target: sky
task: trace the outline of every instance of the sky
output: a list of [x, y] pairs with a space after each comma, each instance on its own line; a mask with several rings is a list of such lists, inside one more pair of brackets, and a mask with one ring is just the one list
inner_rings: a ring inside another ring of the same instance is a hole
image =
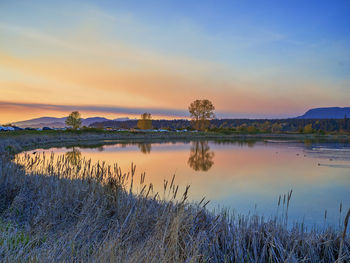
[[151, 112], [154, 118], [188, 118], [188, 106], [195, 99], [208, 99], [213, 101], [217, 118], [281, 118], [302, 115], [308, 108], [335, 106], [345, 107], [350, 105], [350, 2], [346, 0], [314, 1], [273, 1], [259, 0], [241, 1], [185, 0], [133, 1], [96, 1], [34, 1], [0, 0], [0, 124], [45, 116], [65, 117], [71, 110], [79, 110], [83, 117], [101, 116], [110, 118], [135, 117], [146, 111]]

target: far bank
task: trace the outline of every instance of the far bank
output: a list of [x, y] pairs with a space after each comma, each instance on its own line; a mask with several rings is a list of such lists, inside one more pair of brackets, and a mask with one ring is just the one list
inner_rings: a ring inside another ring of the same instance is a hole
[[249, 141], [256, 140], [283, 140], [306, 141], [333, 141], [350, 142], [350, 136], [347, 134], [330, 134], [326, 135], [312, 134], [282, 133], [275, 134], [271, 133], [258, 133], [254, 134], [244, 133], [199, 132], [154, 132], [132, 131], [134, 132], [124, 131], [120, 132], [116, 131], [105, 131], [93, 129], [91, 130], [85, 130], [75, 131], [71, 130], [63, 131], [26, 131], [0, 132], [0, 152], [6, 152], [15, 153], [35, 147], [43, 147], [58, 143], [67, 144], [94, 144], [99, 141], [106, 143], [106, 140], [119, 141], [149, 142], [168, 141], [213, 140], [226, 141], [245, 140]]

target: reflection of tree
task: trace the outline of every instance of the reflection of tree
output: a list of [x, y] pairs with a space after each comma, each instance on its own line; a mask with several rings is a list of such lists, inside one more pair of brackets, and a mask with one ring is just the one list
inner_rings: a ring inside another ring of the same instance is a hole
[[252, 139], [246, 140], [234, 140], [228, 139], [230, 140], [216, 140], [211, 142], [218, 145], [238, 145], [242, 147], [244, 146], [253, 147], [254, 147], [257, 141]]
[[247, 144], [249, 148], [255, 147], [253, 146], [257, 143], [254, 141], [247, 141]]
[[74, 147], [73, 146], [72, 151], [68, 152], [65, 154], [67, 159], [68, 160], [70, 164], [75, 165], [77, 165], [81, 159], [81, 152], [79, 150]]
[[99, 146], [98, 148], [97, 146], [97, 149], [99, 152], [103, 152], [104, 151], [104, 147], [103, 146]]
[[312, 145], [312, 140], [304, 140], [304, 145], [307, 147], [311, 147]]
[[147, 154], [149, 154], [151, 151], [151, 144], [149, 143], [138, 143], [138, 147], [142, 153]]
[[210, 151], [209, 147], [208, 142], [204, 141], [197, 141], [192, 143], [192, 146], [190, 152], [190, 156], [188, 160], [188, 165], [193, 169], [196, 171], [207, 171], [211, 168], [214, 163], [213, 159], [214, 157], [214, 152]]

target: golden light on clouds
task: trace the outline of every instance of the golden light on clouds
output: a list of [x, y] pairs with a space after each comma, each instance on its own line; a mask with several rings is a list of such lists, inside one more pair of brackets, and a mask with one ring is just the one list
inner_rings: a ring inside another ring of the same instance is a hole
[[[161, 26], [150, 26], [137, 20], [131, 15], [110, 14], [87, 4], [77, 12], [67, 9], [57, 9], [55, 15], [60, 14], [60, 21], [51, 21], [51, 26], [41, 23], [34, 25], [0, 21], [0, 32], [3, 37], [0, 43], [0, 71], [1, 111], [0, 122], [14, 121], [45, 115], [66, 115], [67, 111], [40, 107], [39, 104], [90, 106], [96, 106], [95, 111], [85, 111], [86, 116], [98, 115], [118, 117], [139, 115], [133, 111], [110, 112], [99, 111], [98, 107], [110, 107], [130, 109], [159, 109], [153, 116], [185, 117], [187, 108], [191, 101], [200, 98], [207, 98], [213, 101], [219, 117], [240, 117], [293, 116], [311, 107], [320, 105], [346, 103], [348, 97], [341, 96], [328, 88], [333, 83], [307, 76], [295, 76], [278, 68], [260, 67], [257, 60], [257, 69], [248, 69], [244, 66], [245, 58], [235, 61], [224, 62], [205, 55], [205, 42], [211, 43], [216, 41], [218, 45], [216, 52], [221, 52], [219, 44], [221, 38], [207, 35], [197, 28], [181, 21], [177, 26], [169, 25], [169, 38], [173, 37], [179, 47], [186, 48], [183, 43], [198, 45], [198, 50], [203, 56], [192, 55], [187, 52], [159, 50], [142, 43], [151, 42], [157, 44], [157, 36], [161, 41], [162, 35], [156, 30], [161, 30]], [[339, 81], [336, 88], [340, 90], [349, 83]], [[38, 109], [28, 108], [24, 104], [37, 104]], [[122, 38], [128, 31], [131, 39]], [[260, 42], [256, 39], [247, 46]], [[17, 103], [22, 104], [20, 108], [13, 105]], [[29, 20], [35, 19], [28, 13]], [[159, 113], [164, 108], [164, 114]], [[167, 40], [167, 35], [162, 38]]]

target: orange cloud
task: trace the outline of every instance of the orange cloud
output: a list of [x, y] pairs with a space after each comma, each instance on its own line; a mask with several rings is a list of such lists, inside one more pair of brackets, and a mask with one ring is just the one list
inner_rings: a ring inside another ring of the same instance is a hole
[[[155, 108], [185, 111], [190, 102], [199, 98], [207, 98], [212, 100], [221, 116], [229, 117], [286, 115], [293, 116], [309, 107], [327, 104], [339, 104], [339, 96], [333, 95], [331, 91], [323, 92], [325, 84], [313, 81], [303, 82], [284, 80], [279, 77], [272, 79], [262, 79], [249, 72], [244, 73], [230, 66], [207, 60], [201, 60], [170, 54], [163, 54], [132, 46], [110, 38], [97, 30], [93, 23], [94, 19], [82, 27], [73, 27], [65, 32], [52, 32], [51, 36], [29, 28], [0, 24], [0, 29], [7, 35], [10, 31], [14, 44], [27, 43], [17, 50], [0, 42], [0, 84], [1, 100], [22, 103], [38, 103], [64, 105], [105, 105], [132, 108]], [[2, 120], [21, 115], [17, 113], [8, 113], [5, 119], [2, 111]], [[41, 114], [46, 114], [41, 110]]]
[[[141, 71], [123, 69], [104, 64], [94, 64], [81, 61], [74, 61], [70, 59], [46, 59], [22, 59], [0, 53], [1, 65], [19, 72], [32, 74], [38, 78], [48, 80], [48, 84], [41, 85], [46, 86], [53, 82], [53, 92], [57, 102], [74, 103], [80, 104], [85, 103], [112, 104], [123, 106], [160, 107], [166, 107], [178, 109], [185, 109], [190, 102], [196, 98], [207, 97], [213, 100], [219, 110], [225, 111], [252, 113], [257, 111], [264, 112], [275, 112], [276, 108], [284, 112], [290, 105], [284, 101], [275, 101], [271, 104], [271, 96], [258, 90], [245, 90], [241, 87], [227, 83], [217, 83], [217, 81], [209, 80], [204, 76], [200, 79], [154, 69], [145, 69]], [[52, 88], [47, 86], [47, 91]], [[16, 83], [17, 88], [21, 85]]]

